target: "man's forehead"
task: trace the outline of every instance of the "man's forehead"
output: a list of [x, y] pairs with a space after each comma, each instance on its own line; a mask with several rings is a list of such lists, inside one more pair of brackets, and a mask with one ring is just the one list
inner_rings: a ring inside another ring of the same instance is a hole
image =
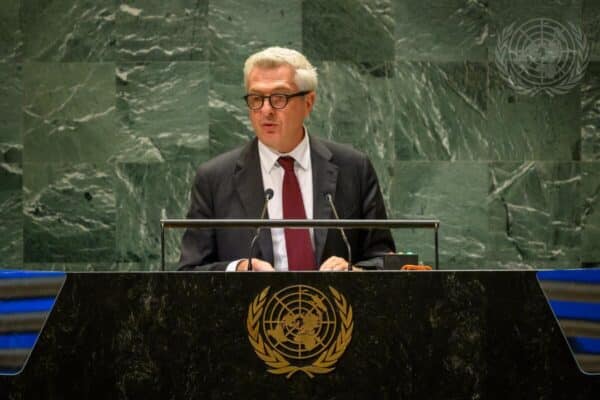
[[280, 65], [282, 66], [267, 68], [269, 67], [255, 67], [249, 72], [248, 89], [256, 90], [269, 89], [267, 90], [280, 89], [294, 89], [296, 85], [294, 81], [294, 77], [295, 73], [292, 67], [288, 65]]
[[261, 82], [263, 83], [250, 84], [248, 90], [251, 92], [277, 92], [293, 90], [295, 89], [292, 85], [283, 83], [273, 82], [270, 84], [265, 82]]

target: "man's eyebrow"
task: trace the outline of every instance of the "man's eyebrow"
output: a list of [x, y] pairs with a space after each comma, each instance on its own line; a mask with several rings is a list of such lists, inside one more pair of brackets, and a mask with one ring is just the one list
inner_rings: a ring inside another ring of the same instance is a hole
[[[293, 90], [289, 87], [285, 86], [275, 86], [277, 87], [271, 89], [270, 92], [273, 93], [279, 93], [283, 91], [289, 91]], [[258, 89], [254, 88], [250, 88], [249, 91], [251, 93], [263, 93], [266, 91]]]

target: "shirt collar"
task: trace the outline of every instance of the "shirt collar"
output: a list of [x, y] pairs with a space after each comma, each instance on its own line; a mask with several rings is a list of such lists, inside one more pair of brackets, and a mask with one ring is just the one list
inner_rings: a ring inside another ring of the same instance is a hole
[[279, 157], [286, 156], [293, 157], [298, 164], [303, 169], [307, 171], [310, 165], [309, 137], [307, 129], [303, 127], [304, 132], [304, 136], [300, 143], [289, 153], [280, 153], [264, 144], [259, 139], [258, 146], [259, 156], [262, 168], [267, 172], [271, 172], [272, 169], [279, 166], [278, 161]]

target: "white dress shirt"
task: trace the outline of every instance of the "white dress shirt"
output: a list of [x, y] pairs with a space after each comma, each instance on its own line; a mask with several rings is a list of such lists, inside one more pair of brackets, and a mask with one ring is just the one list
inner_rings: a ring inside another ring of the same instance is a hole
[[[263, 186], [264, 190], [272, 189], [274, 194], [272, 198], [268, 203], [268, 213], [270, 219], [283, 219], [282, 193], [284, 170], [278, 163], [279, 157], [287, 156], [295, 158], [294, 169], [301, 191], [307, 220], [313, 218], [313, 185], [309, 137], [305, 128], [304, 138], [290, 153], [280, 153], [258, 141], [258, 148]], [[271, 232], [274, 260], [274, 268], [278, 271], [288, 271], [288, 265], [284, 228], [272, 228]], [[227, 271], [235, 271], [240, 260], [236, 260], [228, 264]], [[313, 229], [309, 229], [311, 241], [314, 251], [314, 236]]]

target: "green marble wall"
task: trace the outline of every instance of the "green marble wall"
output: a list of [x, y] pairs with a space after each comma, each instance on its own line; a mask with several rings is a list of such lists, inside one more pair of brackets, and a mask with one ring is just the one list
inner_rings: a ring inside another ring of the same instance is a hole
[[[0, 261], [4, 267], [80, 270], [157, 270], [159, 262], [159, 218], [184, 216], [188, 205], [188, 192], [196, 167], [211, 157], [247, 141], [252, 135], [242, 96], [241, 62], [252, 52], [269, 45], [283, 45], [302, 50], [318, 66], [320, 77], [319, 99], [308, 128], [315, 135], [353, 144], [369, 154], [377, 169], [391, 217], [439, 218], [442, 268], [576, 267], [584, 263], [600, 263], [600, 3], [595, 0], [473, 0], [335, 0], [331, 1], [217, 0], [4, 0], [0, 12]], [[567, 95], [520, 96], [503, 82], [493, 60], [498, 33], [509, 23], [547, 16], [583, 28], [590, 45], [592, 59], [582, 82]], [[429, 263], [433, 255], [431, 232], [397, 231], [398, 249], [416, 251]], [[168, 259], [174, 264], [178, 255], [179, 232], [168, 232]]]

